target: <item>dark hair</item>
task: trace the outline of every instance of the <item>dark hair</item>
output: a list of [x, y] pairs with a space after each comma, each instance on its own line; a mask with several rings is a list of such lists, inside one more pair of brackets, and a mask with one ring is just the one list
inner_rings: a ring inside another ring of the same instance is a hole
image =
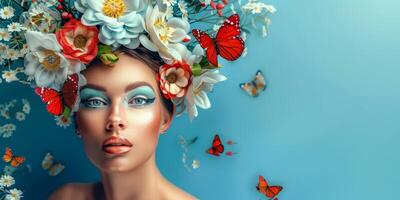
[[[123, 46], [121, 46], [114, 51], [119, 52], [121, 52], [126, 54], [138, 60], [139, 60], [145, 64], [152, 70], [157, 74], [161, 65], [165, 64], [164, 62], [157, 52], [153, 52], [142, 46], [140, 46], [135, 49], [129, 49]], [[167, 99], [163, 96], [160, 88], [158, 86], [161, 96], [162, 102], [169, 113], [172, 115], [174, 114], [174, 105], [171, 100]], [[88, 68], [93, 65], [100, 64], [101, 60], [97, 57], [95, 59], [90, 62], [87, 66]]]

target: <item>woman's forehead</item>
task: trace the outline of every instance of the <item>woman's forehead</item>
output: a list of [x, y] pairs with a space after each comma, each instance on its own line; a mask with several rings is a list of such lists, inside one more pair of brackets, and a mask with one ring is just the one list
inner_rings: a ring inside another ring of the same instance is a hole
[[83, 72], [83, 73], [87, 80], [87, 86], [96, 86], [101, 88], [104, 90], [116, 90], [125, 92], [125, 91], [139, 86], [146, 85], [156, 88], [157, 86], [156, 74], [151, 68], [141, 61], [126, 54], [119, 55], [119, 60], [114, 66], [110, 67], [103, 64], [99, 64], [91, 66]]

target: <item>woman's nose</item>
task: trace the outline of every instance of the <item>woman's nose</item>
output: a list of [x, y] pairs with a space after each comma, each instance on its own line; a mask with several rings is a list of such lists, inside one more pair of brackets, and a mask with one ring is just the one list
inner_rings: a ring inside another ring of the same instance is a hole
[[109, 117], [105, 129], [110, 132], [120, 131], [125, 129], [127, 124], [124, 116], [124, 112], [123, 108], [120, 107], [120, 105], [113, 105], [111, 109]]

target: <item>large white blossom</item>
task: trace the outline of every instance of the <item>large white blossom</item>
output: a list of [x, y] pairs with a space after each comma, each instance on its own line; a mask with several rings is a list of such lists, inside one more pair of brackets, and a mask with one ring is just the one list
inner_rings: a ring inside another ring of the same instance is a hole
[[146, 13], [146, 30], [149, 35], [141, 35], [140, 38], [141, 44], [147, 48], [153, 51], [157, 51], [166, 63], [172, 63], [173, 60], [181, 60], [181, 57], [177, 49], [181, 44], [181, 42], [185, 39], [191, 38], [188, 34], [190, 27], [190, 25], [187, 20], [175, 17], [167, 18], [167, 13], [160, 10], [157, 5], [154, 8], [149, 6]]
[[148, 0], [78, 0], [74, 3], [77, 10], [83, 13], [82, 19], [81, 20], [84, 25], [90, 26], [101, 25], [99, 38], [102, 43], [116, 47], [123, 45], [129, 48], [133, 49], [139, 46], [139, 36], [144, 30], [144, 19], [140, 13], [144, 8], [148, 6], [149, 2]]
[[28, 31], [25, 36], [28, 44], [28, 46], [31, 52], [25, 56], [25, 73], [29, 76], [34, 76], [35, 78], [36, 85], [42, 87], [52, 87], [56, 89], [59, 89], [66, 79], [68, 74], [69, 70], [74, 72], [82, 69], [82, 64], [78, 62], [71, 63], [62, 55], [60, 46], [58, 43], [54, 34], [48, 34], [37, 32], [32, 31]]

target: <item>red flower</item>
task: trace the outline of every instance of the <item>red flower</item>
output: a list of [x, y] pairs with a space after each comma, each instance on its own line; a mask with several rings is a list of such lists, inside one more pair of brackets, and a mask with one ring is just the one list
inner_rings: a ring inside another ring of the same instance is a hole
[[79, 59], [82, 63], [87, 64], [96, 57], [98, 49], [97, 47], [98, 41], [99, 43], [98, 34], [99, 32], [97, 28], [93, 26], [87, 26], [83, 25], [80, 21], [75, 19], [72, 19], [66, 23], [63, 28], [57, 31], [56, 34], [57, 39], [63, 50], [65, 57], [71, 59]]
[[170, 99], [183, 97], [186, 93], [187, 89], [191, 83], [192, 75], [191, 68], [187, 63], [183, 62], [176, 62], [171, 65], [167, 64], [162, 65], [158, 74], [157, 78], [160, 83], [160, 88], [165, 98]]

